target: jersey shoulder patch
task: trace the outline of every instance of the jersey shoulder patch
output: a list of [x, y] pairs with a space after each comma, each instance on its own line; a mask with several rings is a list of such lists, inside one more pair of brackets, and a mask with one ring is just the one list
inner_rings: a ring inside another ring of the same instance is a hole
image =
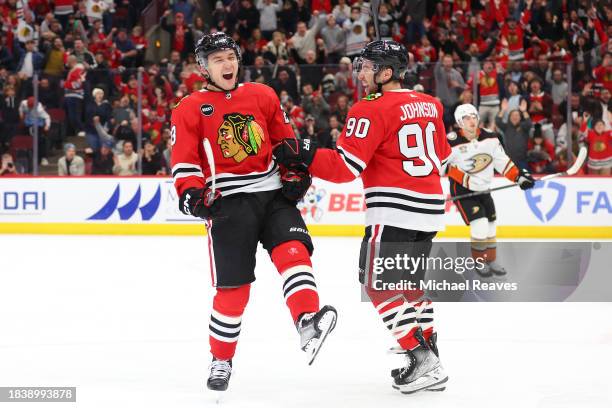
[[382, 97], [382, 93], [372, 93], [363, 98], [362, 100], [367, 101], [373, 101], [381, 97]]
[[450, 141], [456, 140], [457, 138], [457, 133], [455, 132], [449, 132], [447, 135], [447, 139]]

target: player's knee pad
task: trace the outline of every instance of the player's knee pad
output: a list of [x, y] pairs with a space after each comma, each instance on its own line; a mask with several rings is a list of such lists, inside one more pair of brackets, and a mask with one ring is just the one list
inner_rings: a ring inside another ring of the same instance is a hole
[[489, 221], [488, 224], [488, 229], [487, 238], [495, 238], [496, 236], [496, 221]]
[[470, 225], [471, 235], [472, 239], [477, 240], [484, 240], [488, 237], [489, 227], [489, 223], [486, 217], [482, 217], [484, 218], [479, 218], [475, 220], [471, 221]]
[[217, 288], [217, 292], [213, 301], [213, 308], [214, 310], [227, 316], [241, 316], [243, 313], [249, 299], [250, 289], [250, 284], [232, 288]]
[[310, 268], [312, 267], [310, 256], [307, 248], [302, 242], [295, 240], [290, 241], [278, 245], [271, 251], [271, 258], [278, 271], [282, 274], [292, 268], [299, 266], [306, 266]]

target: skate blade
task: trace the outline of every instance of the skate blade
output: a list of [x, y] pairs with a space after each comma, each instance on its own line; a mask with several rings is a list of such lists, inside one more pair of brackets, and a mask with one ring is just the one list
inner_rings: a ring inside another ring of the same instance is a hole
[[316, 343], [309, 349], [308, 365], [312, 365], [329, 333], [334, 329], [336, 324], [337, 318], [337, 312], [334, 310], [329, 310], [320, 318], [319, 324], [325, 321], [324, 327], [319, 327], [321, 334], [319, 338], [311, 340]]
[[392, 385], [393, 388], [399, 390], [402, 394], [406, 394], [406, 395], [415, 393], [421, 391], [427, 390], [428, 391], [441, 391], [445, 390], [446, 386], [438, 387], [442, 384], [445, 384], [448, 380], [448, 376], [447, 376], [431, 384], [426, 383], [416, 387], [414, 385], [410, 388], [410, 384], [399, 386], [395, 384]]

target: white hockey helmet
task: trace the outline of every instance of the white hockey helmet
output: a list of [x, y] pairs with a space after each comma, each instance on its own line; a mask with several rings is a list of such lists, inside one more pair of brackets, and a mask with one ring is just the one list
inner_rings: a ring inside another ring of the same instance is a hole
[[460, 128], [464, 128], [463, 119], [466, 115], [467, 116], [473, 115], [479, 122], [480, 119], [478, 111], [474, 105], [470, 104], [462, 104], [457, 107], [454, 113], [455, 120], [457, 124]]

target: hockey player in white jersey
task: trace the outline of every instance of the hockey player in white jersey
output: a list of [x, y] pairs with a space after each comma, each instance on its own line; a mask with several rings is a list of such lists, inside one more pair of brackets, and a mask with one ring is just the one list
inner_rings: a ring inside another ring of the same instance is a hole
[[[449, 178], [451, 196], [455, 197], [490, 189], [495, 171], [516, 183], [524, 190], [532, 188], [536, 182], [526, 170], [518, 168], [506, 154], [499, 134], [479, 127], [479, 116], [477, 108], [470, 104], [464, 104], [457, 107], [454, 114], [459, 131], [449, 133], [447, 137], [452, 148], [452, 153], [448, 161], [447, 174]], [[494, 202], [490, 193], [484, 193], [479, 195], [458, 199], [454, 201], [465, 223], [470, 226], [473, 258], [481, 257], [486, 260], [485, 268], [476, 270], [482, 277], [501, 276], [507, 274], [496, 258], [496, 214]]]

